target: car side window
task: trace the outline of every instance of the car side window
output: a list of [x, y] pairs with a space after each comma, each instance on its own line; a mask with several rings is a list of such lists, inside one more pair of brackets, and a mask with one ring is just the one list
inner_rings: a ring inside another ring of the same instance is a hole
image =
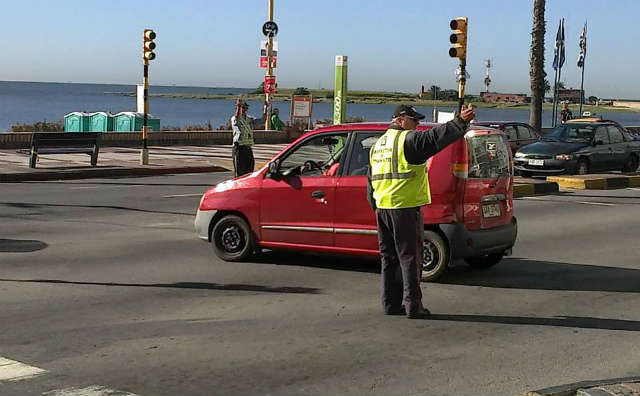
[[607, 131], [606, 127], [602, 126], [600, 126], [596, 128], [596, 129], [594, 137], [594, 141], [602, 141], [603, 144], [610, 144], [610, 140]]
[[509, 140], [516, 140], [518, 139], [516, 127], [512, 125], [508, 125], [504, 127], [504, 133], [507, 135]]
[[530, 131], [529, 127], [522, 125], [518, 125], [519, 138], [522, 139], [529, 139], [533, 138], [533, 136], [531, 130]]
[[611, 126], [613, 125], [607, 127], [608, 130], [611, 143], [620, 143], [624, 142], [624, 138], [620, 130], [615, 126]]
[[316, 177], [331, 174], [335, 174], [335, 169], [339, 166], [340, 160], [344, 152], [348, 135], [347, 131], [342, 133], [328, 134], [318, 135], [307, 140], [292, 150], [280, 163], [280, 173], [290, 172], [301, 177]]
[[349, 159], [346, 173], [343, 173], [347, 176], [363, 176], [367, 175], [369, 166], [369, 155], [370, 149], [375, 143], [382, 133], [377, 133], [361, 132], [356, 134], [354, 141], [353, 148]]

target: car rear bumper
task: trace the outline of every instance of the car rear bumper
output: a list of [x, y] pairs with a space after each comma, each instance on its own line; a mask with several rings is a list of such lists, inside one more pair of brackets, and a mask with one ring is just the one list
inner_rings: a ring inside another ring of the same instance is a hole
[[213, 218], [217, 212], [217, 210], [208, 210], [202, 211], [198, 209], [195, 220], [194, 224], [196, 233], [201, 240], [209, 241], [209, 235], [210, 225]]
[[462, 259], [506, 251], [510, 249], [514, 246], [517, 235], [517, 220], [514, 216], [509, 224], [498, 227], [482, 230], [468, 230], [463, 223], [447, 224], [442, 224], [441, 229], [447, 237], [449, 241], [450, 250], [452, 259]]

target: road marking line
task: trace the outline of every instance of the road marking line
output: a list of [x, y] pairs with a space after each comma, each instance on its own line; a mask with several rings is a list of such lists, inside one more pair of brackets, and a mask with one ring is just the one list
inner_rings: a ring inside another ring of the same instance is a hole
[[607, 203], [597, 202], [579, 201], [578, 202], [578, 203], [583, 204], [592, 205], [609, 206], [616, 206], [616, 204]]
[[0, 357], [0, 381], [7, 380], [11, 381], [15, 381], [29, 378], [37, 376], [42, 374], [46, 372], [46, 370], [31, 366], [25, 364], [17, 361]]
[[68, 388], [49, 391], [44, 393], [45, 395], [56, 396], [136, 396], [136, 394], [131, 393], [123, 391], [114, 390], [101, 386], [96, 385], [92, 385], [84, 388]]
[[196, 194], [180, 194], [172, 195], [162, 196], [162, 198], [166, 198], [183, 197], [200, 196], [204, 195], [202, 194], [204, 193], [198, 193]]

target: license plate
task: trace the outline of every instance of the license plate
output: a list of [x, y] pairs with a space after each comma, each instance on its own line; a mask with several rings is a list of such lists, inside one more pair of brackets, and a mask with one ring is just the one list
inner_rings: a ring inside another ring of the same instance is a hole
[[482, 206], [482, 213], [484, 218], [497, 217], [501, 216], [500, 215], [500, 205], [498, 204], [488, 204]]
[[538, 166], [544, 166], [544, 160], [536, 159], [529, 159], [528, 162], [529, 165]]

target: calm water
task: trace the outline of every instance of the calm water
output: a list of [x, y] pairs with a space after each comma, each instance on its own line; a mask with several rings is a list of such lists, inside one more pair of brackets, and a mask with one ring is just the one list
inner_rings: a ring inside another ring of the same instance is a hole
[[[135, 93], [135, 85], [77, 84], [55, 83], [13, 82], [0, 82], [0, 131], [9, 131], [12, 124], [19, 123], [32, 123], [45, 120], [50, 121], [62, 120], [65, 114], [75, 111], [108, 111], [114, 113], [122, 111], [135, 111], [136, 105], [135, 97], [122, 96], [113, 93]], [[234, 101], [215, 99], [191, 99], [151, 98], [150, 111], [153, 116], [160, 118], [161, 126], [181, 126], [205, 123], [210, 120], [214, 128], [225, 124], [234, 111]], [[347, 111], [348, 116], [362, 117], [368, 121], [388, 121], [396, 105], [348, 104]], [[529, 109], [510, 110], [506, 109], [477, 109], [478, 121], [505, 120], [529, 122]], [[251, 91], [248, 89], [164, 86], [151, 86], [150, 93], [228, 93], [237, 94]], [[603, 117], [616, 120], [625, 125], [640, 125], [640, 113], [621, 112], [619, 113], [602, 113]], [[332, 103], [313, 103], [314, 119], [332, 118]], [[280, 108], [281, 119], [289, 120], [290, 102], [275, 102], [274, 106]], [[261, 104], [257, 102], [250, 102], [249, 114], [255, 116], [261, 116]], [[427, 120], [431, 120], [433, 107], [420, 105], [417, 109], [427, 115]], [[551, 112], [546, 110], [543, 114], [543, 126], [549, 126], [551, 122]], [[439, 108], [443, 111], [453, 111], [453, 108]]]

